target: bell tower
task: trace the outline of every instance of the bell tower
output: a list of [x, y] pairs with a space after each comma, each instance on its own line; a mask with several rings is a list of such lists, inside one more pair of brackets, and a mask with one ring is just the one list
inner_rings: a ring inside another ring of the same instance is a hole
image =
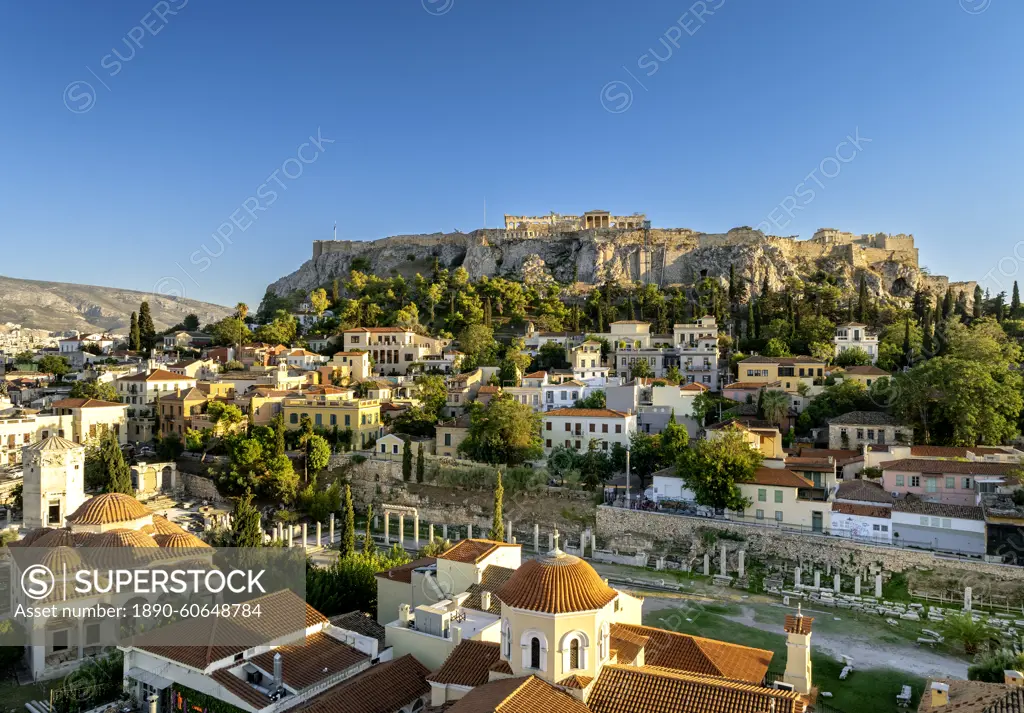
[[813, 617], [804, 617], [798, 603], [797, 615], [786, 615], [784, 629], [787, 635], [787, 652], [786, 667], [783, 679], [785, 683], [791, 684], [796, 692], [806, 695], [811, 692], [812, 683], [810, 642]]

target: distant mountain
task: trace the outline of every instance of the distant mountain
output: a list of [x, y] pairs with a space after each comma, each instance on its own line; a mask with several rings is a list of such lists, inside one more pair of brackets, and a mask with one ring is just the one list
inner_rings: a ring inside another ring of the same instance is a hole
[[231, 308], [195, 300], [107, 287], [19, 279], [0, 276], [0, 323], [10, 322], [22, 324], [26, 328], [45, 329], [51, 331], [78, 330], [83, 332], [104, 331], [127, 332], [132, 311], [137, 312], [142, 301], [148, 300], [156, 329], [162, 330], [180, 323], [188, 313], [195, 313], [203, 326], [233, 313]]

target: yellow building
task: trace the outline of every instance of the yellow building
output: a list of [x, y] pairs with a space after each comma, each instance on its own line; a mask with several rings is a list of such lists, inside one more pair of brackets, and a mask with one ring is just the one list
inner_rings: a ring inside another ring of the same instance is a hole
[[839, 371], [834, 372], [835, 376], [841, 377], [844, 380], [856, 381], [869, 388], [877, 381], [882, 378], [888, 378], [890, 373], [870, 364], [865, 366], [852, 366]]
[[738, 484], [742, 494], [751, 503], [748, 510], [731, 514], [731, 518], [783, 527], [820, 532], [831, 527], [831, 503], [825, 500], [813, 482], [786, 469], [763, 467], [757, 470], [752, 482]]
[[781, 459], [785, 455], [782, 443], [782, 435], [776, 426], [768, 422], [754, 419], [741, 419], [737, 418], [711, 425], [706, 428], [706, 436], [708, 440], [721, 437], [724, 433], [733, 432], [738, 433], [749, 446], [759, 451], [767, 459]]
[[825, 361], [806, 356], [782, 357], [767, 357], [754, 355], [738, 363], [738, 382], [745, 384], [769, 384], [778, 381], [781, 388], [788, 393], [796, 393], [800, 383], [805, 383], [809, 386], [813, 385], [815, 380], [822, 381], [825, 377]]
[[350, 430], [354, 433], [353, 444], [355, 448], [362, 449], [373, 443], [382, 432], [380, 416], [380, 401], [376, 399], [352, 399], [334, 398], [345, 394], [284, 398], [282, 409], [286, 426], [290, 430], [299, 429], [303, 416], [308, 416], [315, 427], [320, 427], [328, 429]]

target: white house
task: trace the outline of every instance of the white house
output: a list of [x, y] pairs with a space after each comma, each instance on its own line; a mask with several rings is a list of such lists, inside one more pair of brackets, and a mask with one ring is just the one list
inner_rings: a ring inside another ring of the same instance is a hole
[[867, 326], [861, 323], [851, 322], [850, 323], [838, 325], [833, 340], [835, 351], [835, 356], [839, 356], [842, 352], [852, 348], [860, 348], [870, 356], [873, 365], [877, 360], [878, 354], [878, 336], [867, 333]]
[[870, 505], [844, 502], [834, 502], [832, 506], [831, 526], [833, 535], [843, 537], [888, 544], [892, 544], [892, 512], [891, 508], [881, 504]]
[[592, 391], [597, 390], [590, 387], [585, 383], [574, 380], [571, 380], [559, 383], [548, 383], [541, 386], [541, 400], [545, 411], [568, 408], [572, 407], [578, 401], [587, 397]]
[[288, 368], [306, 371], [310, 371], [315, 369], [327, 361], [327, 357], [299, 348], [295, 348], [278, 357], [279, 365], [282, 357], [282, 355]]
[[562, 408], [543, 413], [543, 422], [542, 435], [545, 451], [549, 452], [557, 446], [564, 446], [584, 453], [588, 450], [590, 441], [597, 441], [597, 450], [610, 451], [616, 442], [624, 447], [628, 446], [630, 437], [636, 431], [637, 419], [635, 414], [605, 409]]

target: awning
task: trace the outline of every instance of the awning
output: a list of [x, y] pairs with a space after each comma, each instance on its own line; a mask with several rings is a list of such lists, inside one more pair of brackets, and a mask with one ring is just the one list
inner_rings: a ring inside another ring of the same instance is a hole
[[131, 667], [127, 673], [127, 677], [151, 686], [154, 690], [162, 690], [168, 688], [172, 685], [172, 681], [150, 672], [137, 667]]

